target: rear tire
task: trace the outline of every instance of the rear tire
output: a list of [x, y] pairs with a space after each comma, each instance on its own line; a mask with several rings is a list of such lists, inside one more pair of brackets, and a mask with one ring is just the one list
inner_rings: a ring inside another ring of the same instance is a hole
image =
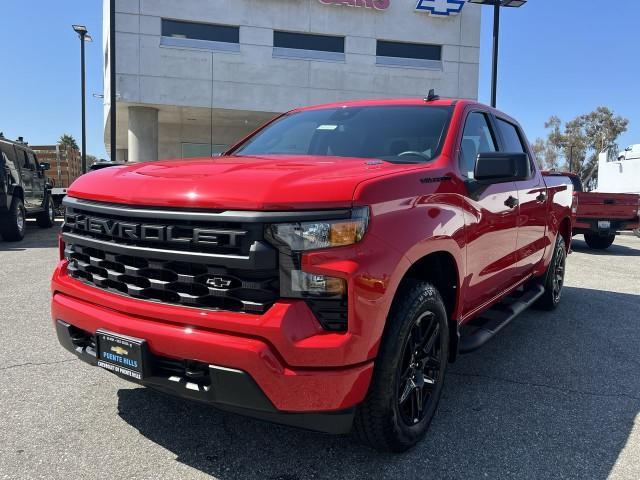
[[597, 234], [589, 233], [585, 233], [584, 237], [587, 244], [590, 248], [600, 250], [604, 250], [608, 248], [612, 245], [615, 240], [616, 235], [614, 234], [607, 236], [600, 236]]
[[47, 196], [46, 202], [45, 211], [37, 215], [36, 220], [37, 225], [41, 228], [50, 228], [54, 225], [55, 221], [55, 209], [54, 204], [51, 197]]
[[400, 288], [397, 300], [391, 310], [375, 364], [373, 376], [366, 399], [358, 408], [354, 424], [355, 432], [360, 441], [380, 451], [401, 452], [411, 448], [424, 438], [436, 410], [442, 391], [449, 354], [449, 333], [447, 316], [443, 301], [438, 291], [430, 283], [413, 281]]
[[26, 223], [26, 211], [22, 199], [14, 197], [9, 213], [0, 217], [0, 233], [5, 241], [20, 241], [25, 237]]
[[535, 303], [535, 307], [549, 311], [556, 309], [560, 302], [564, 283], [566, 260], [566, 244], [562, 235], [558, 234], [553, 256], [547, 270], [547, 272], [543, 278], [544, 282], [545, 292]]

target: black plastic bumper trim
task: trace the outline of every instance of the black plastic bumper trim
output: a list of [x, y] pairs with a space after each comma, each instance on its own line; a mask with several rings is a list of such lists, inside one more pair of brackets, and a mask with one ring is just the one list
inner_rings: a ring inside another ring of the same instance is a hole
[[[332, 434], [345, 434], [350, 432], [355, 414], [355, 408], [333, 412], [294, 413], [277, 410], [254, 380], [248, 373], [241, 370], [209, 364], [210, 385], [203, 385], [182, 376], [149, 376], [140, 381], [113, 373], [124, 379], [174, 396], [208, 404], [218, 409], [276, 423]], [[66, 322], [57, 319], [56, 324], [56, 333], [62, 346], [77, 356], [81, 360], [93, 366], [97, 365], [95, 349], [78, 340], [80, 330]], [[150, 355], [145, 362], [154, 362], [154, 357]], [[154, 364], [148, 365], [150, 371], [154, 370]]]

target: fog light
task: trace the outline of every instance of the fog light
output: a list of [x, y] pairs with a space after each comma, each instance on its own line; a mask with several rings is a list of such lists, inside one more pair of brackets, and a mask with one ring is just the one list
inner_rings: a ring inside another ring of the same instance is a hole
[[291, 291], [294, 295], [302, 297], [315, 296], [332, 298], [345, 296], [347, 292], [346, 280], [339, 278], [331, 277], [305, 272], [298, 270], [291, 271]]

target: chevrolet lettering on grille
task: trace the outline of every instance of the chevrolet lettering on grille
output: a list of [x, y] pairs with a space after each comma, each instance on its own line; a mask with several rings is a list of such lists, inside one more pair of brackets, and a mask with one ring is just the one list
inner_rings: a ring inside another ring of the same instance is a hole
[[239, 247], [241, 239], [248, 232], [242, 231], [220, 229], [186, 228], [164, 225], [124, 222], [68, 212], [65, 215], [65, 226], [76, 231], [83, 231], [101, 235], [105, 235], [124, 240], [137, 240], [158, 243], [205, 245], [221, 247]]

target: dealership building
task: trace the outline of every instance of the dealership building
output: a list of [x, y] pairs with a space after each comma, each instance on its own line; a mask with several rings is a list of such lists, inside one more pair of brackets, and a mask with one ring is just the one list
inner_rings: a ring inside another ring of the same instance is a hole
[[[476, 99], [478, 87], [481, 7], [457, 0], [116, 0], [116, 71], [117, 145], [118, 159], [130, 161], [207, 156], [218, 153], [275, 115], [299, 106], [364, 98], [424, 96], [432, 87], [442, 96]], [[110, 144], [109, 19], [109, 0], [104, 1], [105, 114], [104, 119], [105, 144]]]

